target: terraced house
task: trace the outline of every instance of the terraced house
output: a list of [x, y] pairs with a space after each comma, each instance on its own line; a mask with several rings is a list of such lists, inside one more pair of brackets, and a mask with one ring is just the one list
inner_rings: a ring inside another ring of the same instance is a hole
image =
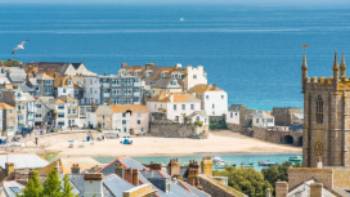
[[137, 77], [120, 75], [105, 75], [99, 76], [100, 92], [100, 99], [101, 103], [118, 104], [141, 104], [143, 100], [143, 91], [144, 87], [143, 83], [141, 79]]
[[186, 91], [196, 85], [201, 84], [207, 84], [207, 75], [205, 71], [203, 66], [194, 67], [190, 66], [183, 68], [181, 64], [177, 64], [174, 66], [158, 66], [155, 64], [150, 63], [143, 66], [130, 66], [124, 63], [121, 67], [118, 73], [124, 75], [132, 76], [136, 76], [142, 79], [145, 83], [145, 94], [150, 97], [157, 95], [161, 93], [174, 93], [179, 92]]

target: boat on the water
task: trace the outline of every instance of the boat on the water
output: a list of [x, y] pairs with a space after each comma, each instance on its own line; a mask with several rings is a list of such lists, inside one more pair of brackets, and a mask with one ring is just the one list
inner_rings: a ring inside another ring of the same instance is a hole
[[254, 163], [252, 162], [247, 163], [243, 162], [242, 162], [240, 166], [243, 167], [254, 167]]
[[301, 157], [303, 156], [290, 156], [288, 160], [289, 162], [294, 163], [301, 163], [303, 158]]
[[225, 162], [221, 157], [217, 156], [216, 155], [213, 159], [213, 162], [215, 166], [220, 166], [218, 167], [222, 166], [225, 166]]
[[264, 167], [268, 167], [274, 165], [276, 165], [276, 162], [274, 162], [267, 160], [263, 160], [265, 161], [260, 161], [259, 160], [258, 165]]

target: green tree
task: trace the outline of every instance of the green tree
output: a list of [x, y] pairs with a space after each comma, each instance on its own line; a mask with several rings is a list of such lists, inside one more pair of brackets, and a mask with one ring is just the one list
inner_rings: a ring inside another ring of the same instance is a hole
[[43, 193], [44, 195], [42, 196], [53, 197], [60, 197], [62, 196], [61, 187], [61, 183], [60, 178], [58, 172], [56, 168], [52, 168], [54, 169], [50, 171], [43, 185], [44, 186]]
[[28, 182], [21, 195], [18, 196], [20, 197], [41, 197], [43, 192], [43, 187], [40, 181], [39, 175], [37, 171], [33, 171], [30, 178], [29, 178]]
[[72, 187], [70, 183], [68, 175], [66, 175], [64, 176], [63, 185], [63, 190], [62, 197], [73, 197], [75, 196], [72, 191]]
[[284, 163], [271, 166], [262, 170], [264, 177], [271, 185], [276, 185], [274, 184], [278, 181], [288, 181], [288, 168], [293, 166], [296, 167], [297, 167], [301, 164], [293, 164], [289, 162], [284, 162]]
[[215, 170], [214, 175], [223, 176], [227, 176], [228, 178], [228, 185], [246, 194], [251, 197], [264, 197], [266, 192], [267, 188], [271, 188], [271, 186], [268, 181], [265, 180], [263, 174], [251, 168], [241, 168], [227, 167], [229, 168], [225, 168], [225, 170], [221, 171], [216, 171]]

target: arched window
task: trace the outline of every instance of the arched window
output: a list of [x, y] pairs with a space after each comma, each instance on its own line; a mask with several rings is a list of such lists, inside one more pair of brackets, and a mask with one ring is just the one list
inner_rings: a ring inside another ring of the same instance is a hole
[[318, 96], [316, 102], [316, 122], [320, 124], [324, 123], [323, 122], [323, 117], [324, 119], [323, 112], [323, 101], [321, 96]]

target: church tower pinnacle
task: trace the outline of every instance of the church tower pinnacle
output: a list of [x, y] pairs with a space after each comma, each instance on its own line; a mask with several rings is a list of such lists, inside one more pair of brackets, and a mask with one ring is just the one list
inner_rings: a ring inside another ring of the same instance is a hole
[[341, 79], [346, 78], [346, 70], [347, 68], [345, 58], [344, 51], [342, 54], [340, 66], [340, 77], [343, 78]]
[[334, 86], [336, 87], [338, 85], [339, 77], [339, 66], [338, 59], [338, 55], [337, 50], [334, 55], [333, 70], [333, 78]]
[[302, 81], [301, 79], [302, 85], [303, 90], [304, 92], [305, 81], [307, 80], [308, 74], [308, 67], [307, 56], [305, 52], [302, 59], [302, 67], [301, 65], [302, 73]]

